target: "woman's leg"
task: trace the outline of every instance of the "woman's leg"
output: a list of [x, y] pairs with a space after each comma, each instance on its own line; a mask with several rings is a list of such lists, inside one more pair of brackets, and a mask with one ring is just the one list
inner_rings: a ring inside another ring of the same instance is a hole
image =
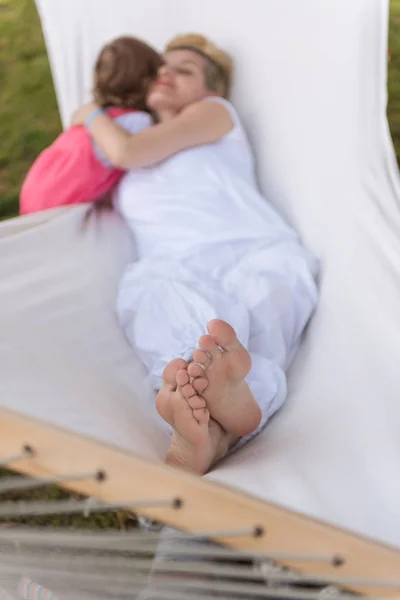
[[[259, 413], [258, 408], [244, 379], [240, 379], [240, 372], [244, 371], [240, 360], [236, 359], [236, 364], [229, 363], [229, 377], [235, 379], [235, 389], [231, 399], [236, 405], [233, 411], [230, 411], [229, 404], [218, 405], [218, 397], [214, 403], [206, 401], [194, 388], [195, 380], [190, 380], [186, 362], [180, 359], [171, 361], [164, 371], [164, 382], [156, 401], [159, 414], [171, 425], [173, 432], [171, 443], [166, 460], [167, 464], [185, 469], [203, 475], [218, 461], [223, 458], [238, 441], [239, 436], [227, 431], [212, 415], [212, 408], [218, 408], [222, 420], [228, 417], [233, 427], [239, 429], [248, 417], [248, 413], [255, 407]], [[232, 390], [231, 382], [221, 366], [218, 376], [213, 371], [212, 385], [221, 392], [225, 384]], [[226, 322], [218, 321], [211, 324], [210, 329], [234, 334], [232, 329]], [[248, 363], [248, 353], [243, 349], [243, 360]], [[203, 376], [207, 377], [207, 369]], [[236, 414], [236, 422], [232, 415]], [[229, 400], [229, 395], [225, 395], [226, 399]]]
[[[287, 394], [286, 371], [300, 343], [303, 331], [315, 308], [317, 299], [317, 290], [314, 278], [315, 274], [305, 257], [302, 249], [294, 244], [277, 248], [263, 247], [250, 248], [225, 275], [222, 285], [230, 297], [235, 296], [238, 303], [246, 308], [250, 318], [249, 337], [246, 346], [251, 358], [251, 368], [246, 378], [246, 383], [253, 399], [257, 404], [260, 416], [258, 421], [250, 431], [240, 433], [240, 440], [229, 450], [232, 452], [246, 443], [263, 429], [272, 415], [282, 406]], [[210, 376], [208, 386], [202, 391], [204, 384], [197, 385], [196, 380], [193, 385], [206, 400], [208, 405], [212, 406], [214, 391], [220, 385], [223, 378], [217, 384], [213, 379], [211, 367], [204, 357], [203, 365]], [[196, 366], [189, 366], [188, 373], [197, 374]]]
[[250, 354], [238, 339], [235, 329], [227, 323], [221, 320], [214, 320], [207, 325], [208, 334], [199, 339], [199, 349], [193, 353], [193, 362], [187, 367], [188, 374], [193, 380], [194, 390], [204, 398], [211, 416], [220, 423], [223, 428], [239, 437], [250, 433], [257, 428], [261, 420], [261, 411], [247, 382], [247, 378], [252, 367]]
[[154, 390], [159, 390], [163, 382], [163, 371], [170, 361], [180, 358], [188, 362], [193, 359], [193, 354], [198, 347], [200, 338], [207, 333], [207, 323], [217, 318], [223, 319], [234, 325], [242, 342], [247, 343], [249, 332], [249, 321], [247, 309], [228, 298], [221, 290], [217, 282], [193, 271], [185, 270], [183, 274], [180, 264], [165, 266], [165, 273], [159, 274], [157, 269], [151, 270], [151, 265], [145, 269], [139, 264], [121, 286], [117, 307], [120, 324], [134, 351], [147, 367]]
[[[210, 389], [205, 390], [203, 403], [197, 402], [195, 410], [205, 406], [205, 400], [212, 418], [218, 422], [224, 430], [237, 436], [245, 435], [257, 427], [260, 420], [260, 412], [244, 380], [250, 369], [250, 359], [247, 351], [239, 341], [236, 335], [246, 344], [249, 331], [249, 316], [246, 308], [221, 290], [219, 282], [193, 270], [184, 270], [179, 264], [168, 268], [169, 273], [159, 276], [149, 273], [147, 277], [142, 273], [119, 300], [120, 320], [126, 335], [136, 353], [146, 365], [155, 390], [159, 390], [163, 384], [163, 373], [166, 366], [172, 361], [179, 358], [187, 362], [213, 354], [212, 364], [207, 365], [207, 378], [198, 376], [197, 385], [208, 384]], [[199, 375], [206, 375], [199, 364], [193, 362], [189, 368], [190, 378], [197, 377], [191, 372], [196, 366], [200, 371]], [[215, 319], [223, 319], [234, 326], [235, 331], [226, 325], [219, 325]], [[180, 375], [187, 378], [185, 385], [189, 383], [189, 375], [185, 373]], [[196, 393], [194, 389], [186, 387], [186, 392]], [[211, 324], [207, 335], [207, 325], [211, 320]]]
[[[227, 298], [218, 288], [216, 282], [208, 281], [192, 272], [185, 272], [185, 278], [146, 275], [141, 277], [131, 278], [129, 287], [122, 290], [118, 304], [118, 311], [122, 327], [134, 350], [148, 368], [151, 381], [155, 390], [159, 392], [156, 400], [158, 412], [171, 427], [172, 431], [171, 447], [167, 459], [168, 464], [178, 464], [198, 473], [205, 473], [212, 464], [224, 456], [240, 435], [244, 435], [256, 427], [259, 421], [258, 408], [243, 380], [248, 372], [248, 353], [244, 349], [239, 362], [233, 348], [224, 354], [224, 361], [213, 374], [213, 381], [220, 391], [234, 380], [236, 387], [244, 392], [241, 404], [237, 393], [235, 401], [237, 405], [233, 419], [231, 407], [225, 404], [218, 412], [219, 398], [207, 408], [207, 401], [193, 389], [187, 370], [187, 361], [192, 359], [200, 340], [207, 331], [207, 322], [218, 316], [226, 317], [237, 324], [243, 338], [248, 335], [248, 312]], [[246, 420], [251, 413], [252, 407], [257, 413], [250, 427]], [[180, 273], [179, 265], [169, 268], [169, 272]], [[217, 334], [214, 344], [224, 343]], [[232, 361], [225, 361], [231, 354], [236, 356]], [[223, 365], [230, 366], [229, 377], [225, 377], [228, 370]], [[215, 417], [214, 408], [218, 413], [220, 420]]]

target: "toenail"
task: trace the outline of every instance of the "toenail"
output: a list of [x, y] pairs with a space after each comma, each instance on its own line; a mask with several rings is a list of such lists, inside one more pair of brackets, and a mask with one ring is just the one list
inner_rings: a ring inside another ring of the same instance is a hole
[[201, 352], [206, 355], [209, 360], [211, 361], [212, 360], [212, 356], [210, 352], [207, 351], [200, 348], [196, 349], [200, 352]]
[[198, 366], [204, 371], [206, 370], [205, 366], [203, 364], [196, 362], [192, 363]]

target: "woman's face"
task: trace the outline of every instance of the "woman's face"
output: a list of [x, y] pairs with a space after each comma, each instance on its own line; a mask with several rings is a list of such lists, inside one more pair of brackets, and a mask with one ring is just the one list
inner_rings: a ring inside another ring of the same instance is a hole
[[195, 52], [188, 50], [176, 50], [165, 53], [164, 57], [164, 63], [159, 71], [158, 78], [152, 86], [148, 95], [147, 102], [148, 107], [157, 114], [168, 113], [177, 114], [187, 106], [212, 94], [206, 87], [205, 78], [206, 60], [201, 56]]

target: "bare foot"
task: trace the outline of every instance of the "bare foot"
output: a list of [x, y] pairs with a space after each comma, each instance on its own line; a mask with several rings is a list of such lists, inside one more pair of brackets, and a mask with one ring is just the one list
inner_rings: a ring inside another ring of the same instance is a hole
[[190, 378], [187, 372], [187, 365], [184, 360], [176, 359], [168, 364], [164, 371], [164, 383], [156, 398], [156, 406], [161, 417], [173, 427], [174, 431], [170, 447], [167, 454], [166, 463], [172, 466], [183, 468], [201, 475], [207, 472], [213, 463], [222, 458], [237, 438], [225, 432], [215, 420], [211, 419], [204, 399], [199, 396], [190, 382]]
[[260, 423], [262, 415], [260, 409], [251, 392], [245, 380], [251, 368], [251, 358], [249, 354], [239, 341], [233, 328], [225, 322], [220, 320], [212, 320], [207, 327], [209, 334], [200, 338], [199, 343], [199, 349], [194, 352], [193, 356], [194, 362], [189, 364], [187, 370], [192, 380], [192, 385], [196, 392], [203, 397], [212, 418], [218, 422], [224, 430], [240, 437], [254, 431]]

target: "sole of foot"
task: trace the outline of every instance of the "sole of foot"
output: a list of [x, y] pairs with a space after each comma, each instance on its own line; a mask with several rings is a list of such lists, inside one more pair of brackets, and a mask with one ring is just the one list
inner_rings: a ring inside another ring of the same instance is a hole
[[233, 328], [226, 322], [219, 320], [213, 320], [208, 325], [208, 335], [202, 336], [199, 341], [199, 348], [193, 353], [193, 362], [188, 365], [187, 371], [191, 379], [191, 384], [197, 394], [204, 398], [211, 417], [219, 423], [223, 429], [239, 437], [252, 433], [259, 426], [261, 419], [261, 411], [251, 392], [250, 388], [245, 380], [251, 368], [251, 358], [248, 352], [239, 341]]
[[170, 424], [173, 429], [171, 444], [166, 457], [166, 464], [184, 469], [199, 475], [205, 474], [215, 462], [224, 456], [235, 439], [224, 431], [223, 429], [215, 420], [211, 419], [204, 398], [198, 395], [190, 380], [185, 361], [178, 359], [169, 363], [164, 372], [164, 383], [156, 397], [156, 407], [161, 417]]

